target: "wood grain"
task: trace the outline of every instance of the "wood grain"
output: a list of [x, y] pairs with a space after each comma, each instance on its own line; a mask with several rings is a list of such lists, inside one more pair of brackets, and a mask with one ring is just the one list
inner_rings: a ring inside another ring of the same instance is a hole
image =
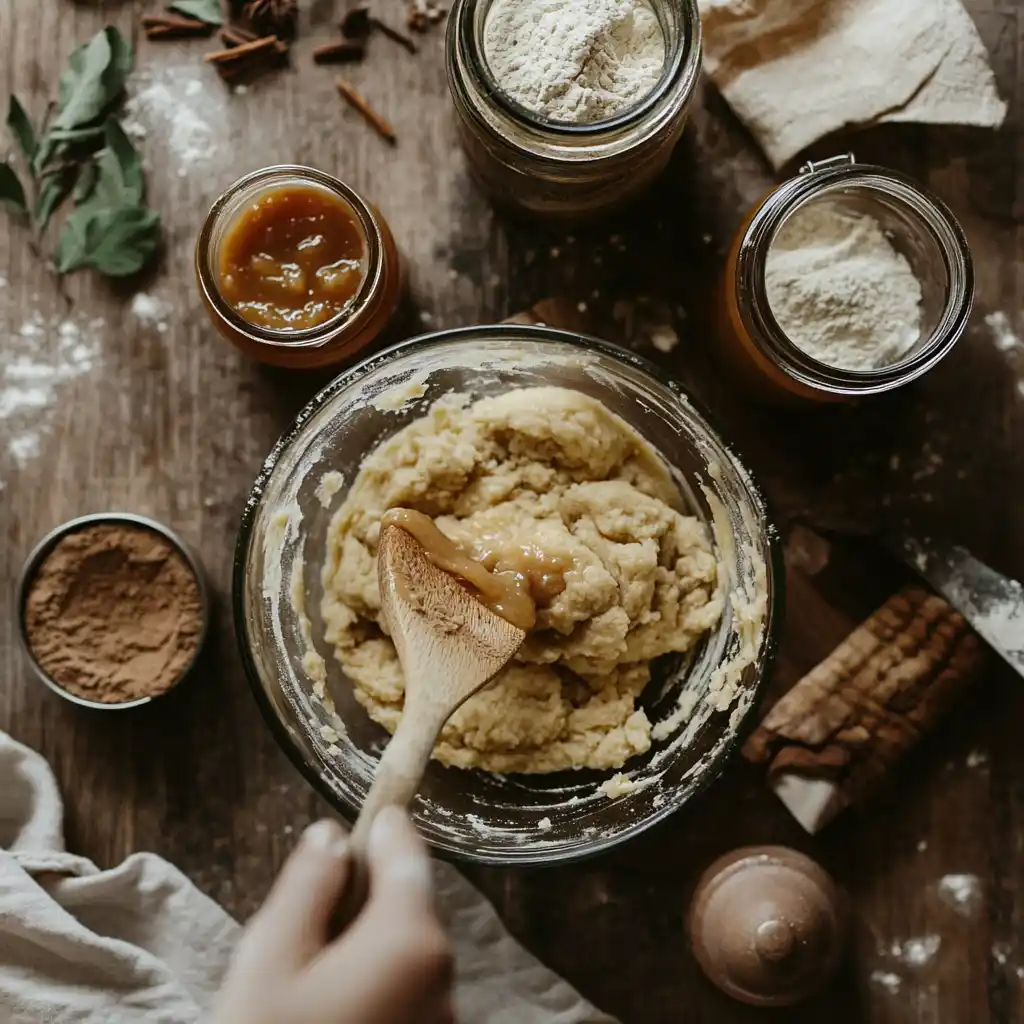
[[[1024, 409], [1016, 351], [1000, 352], [985, 318], [1002, 313], [1019, 333], [1024, 286], [1021, 13], [1017, 0], [970, 0], [1012, 114], [1001, 132], [895, 125], [826, 141], [812, 156], [847, 149], [918, 176], [952, 206], [964, 223], [978, 259], [978, 309], [965, 344], [917, 389], [863, 409], [793, 417], [767, 412], [739, 399], [708, 357], [708, 296], [732, 232], [771, 180], [763, 160], [712, 88], [706, 86], [670, 170], [649, 197], [615, 223], [569, 235], [502, 219], [470, 183], [457, 145], [445, 82], [442, 32], [427, 33], [416, 56], [375, 38], [368, 61], [349, 70], [352, 83], [397, 131], [393, 150], [337, 98], [330, 69], [313, 66], [311, 49], [330, 38], [340, 12], [327, 0], [309, 3], [291, 67], [233, 94], [202, 61], [208, 41], [149, 42], [139, 37], [135, 4], [0, 0], [0, 92], [15, 91], [38, 118], [69, 52], [105, 23], [117, 24], [139, 47], [133, 92], [162, 87], [210, 127], [205, 143], [187, 145], [189, 133], [160, 111], [143, 114], [150, 200], [166, 219], [166, 249], [158, 269], [140, 285], [168, 308], [163, 320], [147, 324], [131, 314], [127, 293], [83, 272], [58, 285], [15, 226], [0, 229], [0, 371], [14, 359], [57, 360], [61, 319], [71, 320], [96, 348], [91, 367], [54, 384], [43, 403], [0, 420], [0, 526], [3, 532], [0, 725], [50, 758], [67, 798], [67, 837], [72, 848], [108, 866], [135, 849], [154, 849], [184, 868], [204, 890], [243, 919], [258, 905], [299, 829], [325, 810], [275, 747], [246, 690], [230, 626], [229, 571], [238, 516], [250, 484], [273, 441], [324, 378], [261, 370], [218, 340], [201, 310], [191, 270], [192, 243], [208, 203], [237, 175], [267, 163], [301, 160], [335, 172], [380, 204], [408, 261], [415, 309], [399, 331], [493, 321], [549, 295], [569, 296], [568, 311], [597, 333], [626, 342], [682, 379], [711, 410], [767, 487], [782, 525], [808, 524], [833, 541], [828, 566], [812, 574], [792, 550], [789, 625], [772, 685], [784, 691], [905, 578], [869, 540], [876, 527], [893, 521], [948, 534], [1006, 573], [1024, 578]], [[765, 789], [757, 771], [738, 762], [710, 792], [651, 834], [596, 862], [542, 872], [471, 872], [529, 948], [628, 1024], [741, 1024], [748, 1021], [1008, 1024], [1024, 1019], [1024, 857], [1024, 751], [1018, 739], [1023, 697], [1005, 673], [979, 686], [962, 715], [931, 737], [880, 799], [810, 841]], [[153, 515], [179, 529], [201, 554], [213, 584], [217, 619], [202, 671], [164, 703], [134, 715], [91, 714], [64, 703], [34, 682], [16, 649], [11, 589], [24, 555], [46, 529], [74, 515], [113, 507]], [[787, 842], [819, 858], [853, 894], [859, 923], [847, 969], [815, 1003], [776, 1016], [735, 1006], [704, 982], [686, 946], [682, 920], [696, 877], [722, 851], [752, 842]], [[974, 873], [984, 887], [979, 907], [962, 917], [939, 898], [938, 880], [947, 873]], [[892, 957], [893, 943], [932, 933], [942, 940], [934, 961], [915, 972]], [[668, 356], [653, 350], [645, 324], [669, 317], [683, 340]], [[905, 977], [898, 994], [872, 983], [872, 972], [892, 970]], [[23, 329], [37, 313], [47, 321], [37, 334]], [[381, 9], [398, 24], [398, 0]]]

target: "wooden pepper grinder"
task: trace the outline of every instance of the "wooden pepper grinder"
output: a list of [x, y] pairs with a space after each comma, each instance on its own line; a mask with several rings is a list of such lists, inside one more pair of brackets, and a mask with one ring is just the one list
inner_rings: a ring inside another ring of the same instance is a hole
[[815, 861], [789, 848], [773, 846], [739, 848], [715, 861], [700, 878], [689, 912], [689, 928], [694, 952], [709, 980], [733, 998], [755, 1006], [786, 1006], [800, 1001], [820, 990], [838, 966], [844, 944], [845, 914], [841, 894], [828, 874]]

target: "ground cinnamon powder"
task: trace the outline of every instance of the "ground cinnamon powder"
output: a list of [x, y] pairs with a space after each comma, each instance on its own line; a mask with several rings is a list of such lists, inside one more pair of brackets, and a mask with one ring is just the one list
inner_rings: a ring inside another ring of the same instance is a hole
[[54, 681], [75, 696], [102, 703], [127, 702], [163, 693], [177, 681], [195, 653], [202, 635], [203, 618], [199, 587], [193, 571], [176, 547], [158, 532], [137, 524], [110, 522], [84, 527], [63, 537], [45, 557], [28, 586], [25, 608], [26, 633], [33, 657]]

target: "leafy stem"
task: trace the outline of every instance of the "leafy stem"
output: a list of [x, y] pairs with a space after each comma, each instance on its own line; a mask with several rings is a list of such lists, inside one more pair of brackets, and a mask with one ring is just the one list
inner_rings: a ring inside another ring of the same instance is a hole
[[11, 95], [5, 124], [17, 145], [31, 186], [27, 191], [11, 162], [0, 162], [0, 202], [29, 222], [33, 230], [28, 243], [37, 256], [41, 254], [41, 241], [51, 219], [70, 195], [74, 205], [63, 226], [53, 263], [59, 275], [87, 265], [108, 276], [121, 276], [139, 271], [159, 248], [159, 216], [146, 207], [141, 158], [115, 116], [132, 63], [132, 48], [115, 27], [106, 27], [73, 52], [60, 79], [58, 100], [49, 104], [37, 131], [17, 97]]

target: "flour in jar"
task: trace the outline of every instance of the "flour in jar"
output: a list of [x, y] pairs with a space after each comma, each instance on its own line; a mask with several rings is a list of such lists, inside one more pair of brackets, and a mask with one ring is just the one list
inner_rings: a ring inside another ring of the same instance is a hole
[[665, 63], [665, 41], [656, 13], [646, 0], [495, 0], [488, 12], [484, 29], [484, 54], [498, 85], [516, 102], [531, 111], [557, 121], [591, 123], [607, 119], [640, 101], [656, 87]]
[[768, 301], [781, 329], [796, 346], [817, 361], [846, 370], [866, 371], [894, 364], [906, 356], [921, 337], [921, 285], [907, 259], [896, 250], [880, 224], [873, 216], [841, 209], [830, 203], [817, 201], [799, 209], [780, 227], [766, 258], [765, 272]]

